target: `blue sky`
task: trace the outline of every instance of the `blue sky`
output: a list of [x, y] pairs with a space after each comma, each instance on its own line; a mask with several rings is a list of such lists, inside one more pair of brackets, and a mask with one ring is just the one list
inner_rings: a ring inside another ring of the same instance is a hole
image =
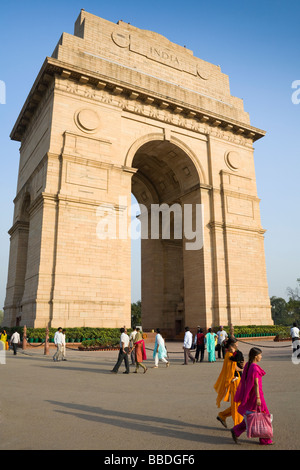
[[[82, 8], [91, 13], [113, 22], [123, 20], [139, 28], [154, 31], [163, 35], [173, 42], [191, 49], [196, 57], [221, 66], [222, 72], [229, 75], [231, 94], [243, 99], [245, 110], [249, 112], [252, 125], [267, 131], [266, 136], [255, 143], [255, 164], [262, 225], [267, 231], [265, 237], [265, 247], [269, 294], [286, 297], [286, 287], [296, 287], [300, 272], [300, 216], [299, 178], [300, 174], [299, 142], [300, 126], [300, 104], [292, 104], [292, 82], [300, 79], [299, 55], [300, 35], [299, 21], [300, 15], [300, 2], [296, 0], [212, 1], [203, 0], [180, 2], [167, 0], [146, 2], [142, 1], [76, 1], [52, 0], [52, 2], [22, 1], [2, 2], [0, 24], [1, 43], [0, 58], [0, 80], [6, 84], [6, 104], [0, 104], [0, 189], [1, 193], [0, 246], [0, 309], [4, 304], [9, 252], [9, 237], [7, 233], [12, 224], [13, 212], [13, 201], [16, 191], [19, 157], [19, 143], [10, 140], [9, 135], [45, 57], [51, 55], [62, 33], [67, 32], [73, 34], [74, 23]], [[139, 272], [139, 248], [134, 247], [133, 272]], [[132, 301], [139, 300], [139, 277], [133, 283]]]

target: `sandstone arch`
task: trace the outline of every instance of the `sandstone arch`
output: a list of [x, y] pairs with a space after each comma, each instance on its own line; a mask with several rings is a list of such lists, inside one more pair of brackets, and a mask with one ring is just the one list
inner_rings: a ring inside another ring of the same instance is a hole
[[[155, 290], [154, 304], [145, 301], [144, 326], [149, 327], [163, 326], [172, 334], [178, 333], [186, 322], [191, 327], [221, 324], [272, 324], [264, 255], [264, 230], [261, 226], [253, 156], [253, 143], [264, 136], [265, 132], [251, 125], [248, 113], [244, 109], [242, 100], [230, 94], [228, 78], [219, 67], [195, 57], [192, 52], [153, 32], [144, 31], [123, 22], [114, 24], [82, 10], [75, 24], [74, 35], [63, 33], [51, 57], [46, 58], [11, 133], [11, 139], [21, 142], [20, 164], [13, 225], [10, 231], [11, 243], [4, 322], [8, 326], [15, 324], [20, 301], [15, 294], [18, 288], [18, 249], [25, 229], [19, 209], [26, 188], [30, 188], [30, 218], [26, 267], [30, 268], [23, 285], [21, 324], [38, 327], [53, 326], [80, 326], [117, 327], [130, 324], [130, 240], [125, 229], [130, 220], [127, 211], [132, 191], [147, 208], [152, 204], [201, 204], [204, 209], [203, 246], [195, 251], [184, 250], [184, 238], [145, 240], [144, 281]], [[161, 264], [150, 263], [155, 256]]]

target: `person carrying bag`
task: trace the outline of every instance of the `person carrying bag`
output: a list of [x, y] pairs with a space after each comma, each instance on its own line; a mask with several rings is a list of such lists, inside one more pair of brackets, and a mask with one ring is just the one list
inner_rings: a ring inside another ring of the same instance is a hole
[[[234, 402], [239, 402], [238, 411], [244, 417], [243, 421], [231, 429], [231, 434], [234, 442], [238, 444], [237, 438], [248, 429], [248, 435], [254, 436], [253, 434], [255, 429], [259, 435], [254, 437], [259, 437], [259, 441], [261, 445], [269, 445], [273, 444], [272, 438], [273, 436], [273, 430], [271, 437], [270, 432], [270, 414], [264, 398], [262, 386], [262, 377], [267, 373], [257, 364], [261, 361], [262, 355], [262, 351], [258, 348], [254, 347], [249, 352], [249, 359], [244, 368], [241, 380], [234, 397]], [[269, 430], [266, 437], [262, 436], [267, 428]], [[257, 408], [259, 408], [261, 412], [256, 412]], [[261, 425], [263, 421], [265, 425]], [[260, 419], [260, 424], [257, 423]]]

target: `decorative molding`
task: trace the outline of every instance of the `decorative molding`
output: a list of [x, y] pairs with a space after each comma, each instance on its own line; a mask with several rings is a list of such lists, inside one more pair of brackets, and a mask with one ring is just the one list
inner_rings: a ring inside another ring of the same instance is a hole
[[218, 229], [224, 231], [224, 230], [229, 231], [234, 231], [234, 232], [238, 231], [251, 232], [256, 233], [259, 235], [263, 235], [267, 231], [266, 230], [260, 227], [256, 228], [257, 227], [252, 227], [239, 225], [229, 224], [221, 222], [213, 221], [215, 222], [211, 222], [208, 224], [211, 229]]
[[[85, 73], [79, 72], [76, 66], [67, 66], [56, 59], [47, 58], [25, 103], [11, 134], [12, 139], [22, 141], [27, 128], [33, 123], [29, 116], [34, 116], [35, 112], [41, 101], [45, 92], [48, 97], [54, 87], [48, 87], [51, 82], [51, 76], [56, 78], [54, 91], [60, 91], [75, 94], [97, 102], [119, 107], [126, 111], [146, 116], [200, 133], [206, 134], [245, 146], [252, 147], [253, 142], [265, 135], [264, 131], [220, 115], [205, 111], [196, 106], [161, 95], [142, 89], [140, 90], [130, 84], [116, 83], [112, 78], [102, 77], [98, 74], [85, 71]], [[41, 92], [40, 84], [48, 88]]]
[[221, 120], [212, 119], [208, 116], [200, 114], [195, 111], [186, 110], [182, 107], [172, 107], [164, 101], [162, 105], [149, 97], [143, 98], [143, 101], [139, 100], [139, 94], [136, 98], [132, 95], [124, 95], [124, 91], [117, 93], [108, 89], [99, 90], [97, 87], [83, 86], [75, 82], [58, 80], [56, 84], [56, 89], [60, 91], [77, 95], [83, 97], [93, 99], [93, 101], [120, 108], [125, 112], [150, 118], [168, 124], [195, 132], [214, 137], [236, 144], [252, 148], [253, 140], [241, 135], [236, 135], [230, 130], [223, 126]]

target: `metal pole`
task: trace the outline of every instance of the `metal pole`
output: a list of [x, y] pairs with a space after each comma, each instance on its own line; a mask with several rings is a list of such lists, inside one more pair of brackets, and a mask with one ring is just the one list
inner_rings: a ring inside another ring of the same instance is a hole
[[44, 351], [44, 355], [49, 355], [49, 329], [47, 325], [46, 330], [45, 342]]
[[24, 351], [27, 347], [27, 330], [26, 325], [24, 325], [23, 332], [22, 348]]

